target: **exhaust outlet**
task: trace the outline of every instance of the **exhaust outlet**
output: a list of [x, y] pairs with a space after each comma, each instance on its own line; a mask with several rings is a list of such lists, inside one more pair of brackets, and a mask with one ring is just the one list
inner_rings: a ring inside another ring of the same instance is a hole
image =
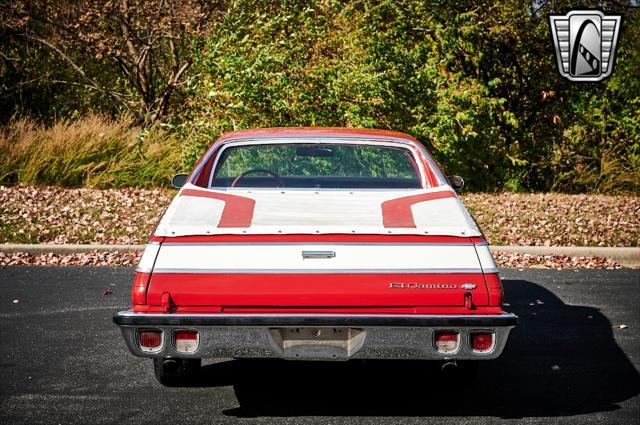
[[449, 374], [454, 373], [458, 370], [458, 365], [456, 361], [447, 361], [442, 364], [441, 369], [441, 373], [445, 374]]

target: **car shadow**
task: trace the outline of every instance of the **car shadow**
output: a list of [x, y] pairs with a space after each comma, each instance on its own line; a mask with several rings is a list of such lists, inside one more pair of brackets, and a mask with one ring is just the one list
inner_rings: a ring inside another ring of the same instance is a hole
[[222, 379], [226, 385], [233, 384], [240, 407], [223, 411], [227, 415], [241, 417], [274, 416], [467, 416], [495, 416], [505, 418], [564, 416], [615, 410], [619, 408], [618, 404], [640, 393], [640, 375], [613, 338], [612, 325], [596, 308], [566, 305], [550, 291], [532, 282], [519, 280], [507, 280], [503, 282], [510, 310], [520, 318], [501, 357], [495, 360], [483, 362], [475, 379], [462, 376], [442, 377], [433, 362], [418, 361], [289, 362], [277, 360], [231, 361], [205, 366], [202, 384]]

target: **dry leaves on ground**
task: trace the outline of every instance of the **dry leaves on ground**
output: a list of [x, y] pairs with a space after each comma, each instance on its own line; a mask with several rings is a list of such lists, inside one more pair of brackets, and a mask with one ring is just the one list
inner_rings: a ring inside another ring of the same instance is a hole
[[135, 266], [138, 262], [142, 253], [133, 251], [129, 252], [120, 252], [116, 251], [110, 252], [103, 252], [94, 251], [86, 253], [60, 254], [49, 253], [45, 254], [33, 255], [24, 252], [14, 253], [4, 253], [0, 252], [0, 266], [26, 265], [66, 266]]
[[160, 216], [171, 200], [172, 192], [158, 189], [152, 190], [130, 189], [97, 190], [93, 189], [67, 189], [52, 187], [39, 187], [19, 186], [17, 187], [0, 187], [0, 243], [43, 243], [66, 244], [70, 243], [91, 244], [138, 244], [145, 243], [158, 221]]
[[[0, 187], [0, 243], [72, 243], [141, 244], [145, 243], [162, 213], [168, 205], [175, 191], [165, 190], [120, 189], [106, 190], [19, 186], [15, 187]], [[623, 196], [546, 194], [465, 194], [462, 199], [472, 212], [491, 244], [499, 245], [596, 246], [640, 246], [640, 197]]]
[[535, 268], [558, 269], [622, 269], [621, 265], [614, 261], [603, 257], [597, 257], [593, 256], [587, 257], [572, 257], [564, 255], [535, 255], [506, 252], [494, 252], [493, 254], [499, 268]]
[[521, 194], [504, 193], [500, 194], [464, 194], [463, 199], [465, 204], [472, 212], [491, 244], [496, 245], [576, 246], [640, 246], [640, 197], [633, 196], [578, 195], [556, 194]]

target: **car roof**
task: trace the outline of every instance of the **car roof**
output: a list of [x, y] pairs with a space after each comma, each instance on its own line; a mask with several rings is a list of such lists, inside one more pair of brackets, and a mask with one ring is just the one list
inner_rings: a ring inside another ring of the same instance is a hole
[[332, 137], [337, 138], [341, 137], [352, 138], [377, 138], [398, 141], [413, 145], [420, 143], [411, 136], [401, 132], [385, 130], [358, 128], [320, 127], [276, 127], [274, 128], [262, 128], [247, 130], [243, 130], [226, 133], [220, 136], [217, 142], [229, 141], [234, 139], [259, 138], [299, 138]]

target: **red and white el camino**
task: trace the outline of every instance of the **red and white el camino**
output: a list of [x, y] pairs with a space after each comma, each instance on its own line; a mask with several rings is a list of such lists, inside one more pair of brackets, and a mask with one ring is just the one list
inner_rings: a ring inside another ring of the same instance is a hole
[[242, 131], [223, 135], [200, 160], [190, 175], [177, 175], [173, 183], [181, 189], [162, 218], [141, 259], [133, 285], [131, 310], [115, 313], [114, 320], [121, 329], [129, 349], [136, 356], [153, 357], [156, 375], [163, 384], [176, 385], [196, 371], [202, 358], [279, 358], [301, 360], [393, 359], [426, 359], [447, 362], [493, 359], [501, 353], [518, 317], [503, 310], [501, 281], [486, 240], [455, 192], [463, 185], [460, 177], [447, 178], [421, 144], [406, 134], [386, 131], [324, 128], [284, 129]]

